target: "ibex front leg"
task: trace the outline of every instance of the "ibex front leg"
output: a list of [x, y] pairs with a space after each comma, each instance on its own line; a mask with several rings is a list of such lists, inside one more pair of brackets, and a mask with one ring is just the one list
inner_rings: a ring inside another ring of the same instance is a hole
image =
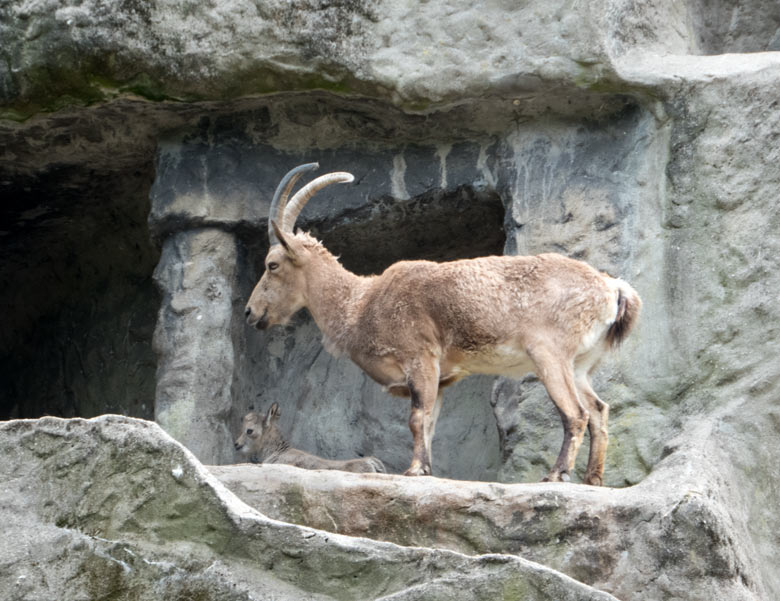
[[411, 464], [404, 474], [409, 476], [432, 475], [431, 457], [430, 453], [433, 433], [435, 426], [437, 399], [439, 398], [437, 370], [425, 370], [434, 372], [433, 374], [417, 372], [408, 378], [408, 385], [411, 397], [411, 411], [409, 425], [413, 439], [413, 456]]
[[531, 355], [536, 367], [536, 372], [560, 414], [564, 431], [563, 443], [558, 457], [553, 467], [543, 481], [568, 481], [573, 471], [576, 457], [589, 421], [589, 413], [578, 397], [571, 361], [545, 349], [535, 349]]
[[427, 408], [424, 408], [424, 432], [425, 444], [430, 464], [432, 465], [433, 460], [432, 455], [432, 443], [435, 433], [436, 424], [441, 409], [442, 401], [442, 389], [439, 387], [432, 411], [428, 412]]

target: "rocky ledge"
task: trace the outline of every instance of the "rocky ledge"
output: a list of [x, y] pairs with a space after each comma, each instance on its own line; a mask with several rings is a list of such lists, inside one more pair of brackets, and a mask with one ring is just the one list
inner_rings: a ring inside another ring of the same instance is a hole
[[625, 489], [596, 488], [572, 484], [502, 484], [302, 470], [287, 466], [238, 465], [204, 468], [191, 453], [152, 422], [110, 415], [89, 420], [49, 418], [3, 422], [0, 426], [0, 447], [6, 459], [0, 469], [0, 517], [4, 524], [0, 593], [4, 599], [125, 599], [194, 598], [227, 599], [495, 599], [571, 600], [644, 599], [763, 599], [762, 572], [739, 511], [740, 482], [726, 483], [716, 466], [725, 449], [718, 439], [735, 422], [725, 413], [687, 436], [640, 485]]
[[[89, 420], [49, 418], [11, 421], [0, 424], [0, 448], [5, 459], [0, 468], [0, 514], [4, 534], [0, 543], [0, 597], [9, 601], [40, 599], [131, 599], [135, 601], [167, 599], [273, 600], [380, 599], [529, 599], [541, 601], [607, 601], [615, 598], [552, 569], [510, 554], [486, 554], [474, 557], [448, 550], [410, 547], [342, 535], [276, 521], [249, 507], [230, 492], [184, 448], [154, 423], [114, 415]], [[330, 474], [335, 482], [342, 474]]]

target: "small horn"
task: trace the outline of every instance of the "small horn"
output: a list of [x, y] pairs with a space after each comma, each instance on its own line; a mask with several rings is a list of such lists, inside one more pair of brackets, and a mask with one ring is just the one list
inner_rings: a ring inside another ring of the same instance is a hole
[[271, 223], [275, 219], [278, 225], [282, 223], [284, 216], [284, 212], [288, 197], [293, 187], [300, 176], [304, 173], [318, 168], [319, 164], [315, 162], [297, 166], [288, 172], [281, 181], [277, 187], [269, 209], [268, 220], [268, 230], [269, 244], [272, 245], [279, 242], [273, 230]]
[[320, 190], [333, 183], [349, 183], [354, 181], [354, 176], [346, 172], [335, 172], [323, 175], [313, 180], [299, 190], [287, 204], [284, 210], [284, 215], [280, 227], [283, 232], [292, 232], [297, 218], [300, 213], [310, 198]]

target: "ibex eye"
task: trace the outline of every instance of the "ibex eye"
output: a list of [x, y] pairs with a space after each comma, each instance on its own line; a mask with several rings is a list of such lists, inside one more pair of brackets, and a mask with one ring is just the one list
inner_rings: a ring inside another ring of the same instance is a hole
[[271, 271], [275, 270], [279, 267], [278, 263], [274, 262], [269, 262], [267, 268]]
[[246, 433], [249, 435], [252, 435], [254, 430], [252, 429], [247, 429]]

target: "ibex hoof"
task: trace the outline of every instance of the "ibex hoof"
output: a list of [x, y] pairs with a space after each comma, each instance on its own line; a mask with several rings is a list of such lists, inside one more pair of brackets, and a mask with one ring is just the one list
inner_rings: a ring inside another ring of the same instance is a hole
[[603, 480], [602, 476], [598, 475], [586, 475], [585, 484], [596, 486], [603, 486]]
[[419, 476], [430, 475], [431, 471], [429, 467], [428, 468], [420, 466], [418, 467], [411, 467], [405, 471], [403, 475], [408, 476]]

